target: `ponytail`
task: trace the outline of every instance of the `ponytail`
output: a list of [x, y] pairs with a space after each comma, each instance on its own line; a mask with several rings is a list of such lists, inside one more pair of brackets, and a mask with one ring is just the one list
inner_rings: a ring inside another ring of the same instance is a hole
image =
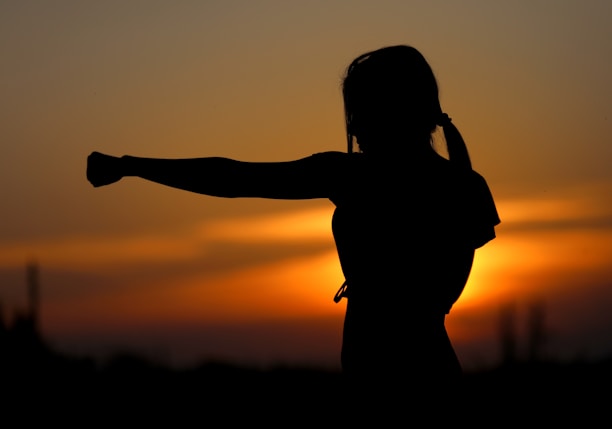
[[443, 129], [450, 161], [468, 169], [472, 169], [472, 165], [466, 144], [461, 134], [457, 128], [452, 122], [450, 117], [447, 114], [443, 113], [438, 123]]

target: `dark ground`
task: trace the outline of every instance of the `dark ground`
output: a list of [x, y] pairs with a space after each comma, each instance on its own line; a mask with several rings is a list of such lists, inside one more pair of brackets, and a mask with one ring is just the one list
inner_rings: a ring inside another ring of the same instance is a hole
[[4, 349], [1, 371], [4, 415], [18, 410], [22, 420], [36, 419], [41, 415], [24, 410], [51, 409], [44, 419], [62, 421], [79, 418], [115, 421], [119, 419], [136, 423], [171, 421], [174, 427], [195, 423], [216, 422], [213, 427], [247, 423], [294, 427], [296, 420], [303, 425], [333, 425], [351, 422], [363, 423], [368, 419], [379, 427], [388, 419], [392, 424], [420, 416], [418, 421], [437, 421], [444, 424], [461, 422], [478, 427], [504, 427], [534, 425], [578, 424], [581, 428], [606, 426], [610, 422], [612, 367], [612, 359], [595, 362], [556, 363], [552, 362], [522, 363], [467, 373], [458, 389], [433, 392], [412, 386], [387, 386], [383, 384], [364, 390], [372, 395], [358, 404], [340, 373], [308, 368], [272, 368], [265, 370], [237, 366], [221, 362], [206, 362], [190, 369], [171, 369], [132, 355], [118, 355], [102, 366], [89, 359], [77, 359], [59, 355], [41, 348], [37, 353], [19, 354]]
[[323, 427], [354, 424], [382, 427], [437, 427], [441, 424], [465, 424], [472, 427], [577, 426], [581, 428], [610, 427], [610, 410], [612, 406], [612, 357], [595, 362], [518, 361], [467, 373], [459, 386], [434, 390], [427, 385], [397, 384], [392, 381], [371, 385], [365, 383], [348, 385], [340, 373], [311, 368], [276, 367], [264, 370], [233, 365], [226, 362], [206, 362], [188, 369], [173, 369], [131, 354], [119, 354], [103, 364], [88, 358], [77, 358], [60, 354], [49, 347], [30, 325], [16, 325], [9, 330], [0, 330], [0, 423], [14, 422], [3, 427], [29, 426], [41, 423], [88, 427], [102, 423], [121, 427], [159, 425], [172, 426], [230, 427], [247, 424], [281, 427]]

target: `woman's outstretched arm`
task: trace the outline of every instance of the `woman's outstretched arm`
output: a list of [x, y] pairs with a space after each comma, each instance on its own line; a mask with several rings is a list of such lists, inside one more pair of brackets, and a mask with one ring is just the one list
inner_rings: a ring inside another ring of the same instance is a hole
[[326, 168], [327, 162], [321, 162], [321, 157], [312, 156], [293, 161], [281, 162], [246, 162], [220, 157], [177, 159], [145, 158], [128, 156], [118, 157], [92, 152], [87, 159], [87, 178], [94, 187], [109, 185], [129, 176], [133, 176], [175, 188], [206, 195], [229, 198], [242, 197], [254, 197], [280, 199], [297, 199], [328, 198], [334, 186], [333, 168]]

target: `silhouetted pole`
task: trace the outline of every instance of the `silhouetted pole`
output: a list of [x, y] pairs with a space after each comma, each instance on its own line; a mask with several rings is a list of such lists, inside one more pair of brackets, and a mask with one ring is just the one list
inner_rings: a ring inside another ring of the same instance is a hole
[[6, 332], [7, 328], [5, 318], [4, 311], [4, 307], [2, 301], [0, 301], [0, 335], [2, 335]]
[[35, 331], [38, 331], [39, 313], [39, 290], [38, 267], [36, 262], [33, 261], [28, 263], [27, 268], [27, 290], [28, 308], [29, 316]]
[[542, 359], [542, 350], [545, 344], [547, 338], [545, 326], [545, 313], [544, 304], [541, 302], [535, 302], [530, 308], [528, 322], [528, 335], [527, 354], [529, 362], [536, 362]]
[[509, 366], [515, 364], [517, 359], [517, 343], [516, 320], [516, 309], [514, 304], [508, 304], [501, 309], [500, 318], [501, 362], [502, 366]]

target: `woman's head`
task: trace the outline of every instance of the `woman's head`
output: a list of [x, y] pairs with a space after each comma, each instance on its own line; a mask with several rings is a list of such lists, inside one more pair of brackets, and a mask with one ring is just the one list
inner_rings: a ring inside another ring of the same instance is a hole
[[386, 138], [392, 138], [396, 143], [399, 137], [421, 137], [428, 141], [442, 112], [438, 98], [438, 87], [433, 71], [421, 53], [412, 47], [404, 45], [386, 47], [366, 53], [356, 58], [348, 67], [343, 83], [343, 92], [348, 138], [355, 136], [362, 150], [369, 150], [362, 144], [375, 137], [378, 143]]
[[[415, 48], [405, 45], [395, 45], [368, 52], [357, 57], [348, 67], [342, 84], [349, 151], [352, 151], [353, 138], [356, 138], [361, 152], [392, 151], [415, 148], [401, 145], [422, 146], [431, 144], [431, 135], [435, 130], [437, 125], [444, 125], [445, 136], [448, 128], [454, 134], [453, 139], [458, 136], [466, 154], [458, 154], [455, 158], [466, 157], [469, 165], [469, 157], [461, 136], [441, 109], [436, 78], [430, 66], [422, 54]], [[451, 145], [457, 146], [447, 140], [450, 154]], [[453, 146], [452, 151], [457, 152]]]

